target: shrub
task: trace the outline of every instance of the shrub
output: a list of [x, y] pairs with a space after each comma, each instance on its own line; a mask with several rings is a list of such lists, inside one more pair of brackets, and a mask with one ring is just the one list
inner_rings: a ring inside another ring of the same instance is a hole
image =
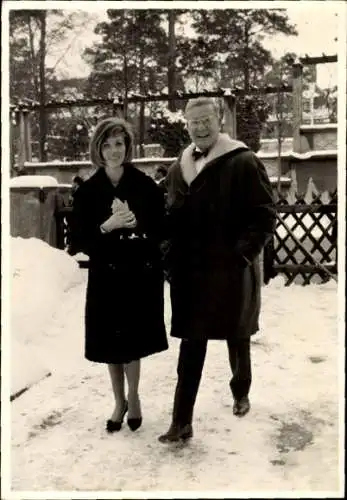
[[260, 96], [246, 96], [237, 98], [236, 110], [237, 120], [237, 139], [242, 141], [251, 149], [255, 152], [259, 150], [261, 145], [260, 142], [262, 128], [268, 117], [270, 112], [270, 105], [263, 100]]
[[159, 143], [164, 150], [164, 156], [171, 157], [177, 157], [184, 146], [188, 145], [190, 141], [182, 112], [175, 112], [175, 113], [165, 110], [164, 111], [158, 112], [156, 116], [152, 118], [149, 125], [148, 134], [149, 138], [155, 143]]

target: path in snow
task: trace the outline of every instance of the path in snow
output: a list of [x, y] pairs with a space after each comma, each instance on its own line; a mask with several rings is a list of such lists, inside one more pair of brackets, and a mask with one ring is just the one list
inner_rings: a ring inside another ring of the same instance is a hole
[[328, 283], [311, 294], [303, 287], [266, 287], [263, 291], [262, 335], [256, 336], [253, 343], [254, 381], [251, 394], [252, 410], [244, 419], [232, 416], [232, 402], [228, 386], [229, 373], [226, 347], [223, 342], [210, 342], [203, 376], [196, 406], [193, 440], [187, 445], [164, 446], [156, 438], [168, 428], [175, 382], [178, 341], [171, 339], [168, 351], [143, 360], [141, 386], [144, 424], [135, 434], [125, 425], [121, 432], [110, 436], [104, 430], [104, 423], [114, 409], [106, 366], [90, 363], [83, 359], [83, 320], [85, 285], [80, 285], [68, 291], [45, 339], [53, 375], [35, 386], [12, 403], [12, 489], [17, 490], [124, 490], [228, 490], [233, 493], [239, 491], [264, 490], [338, 490], [337, 355], [336, 308], [336, 284]]

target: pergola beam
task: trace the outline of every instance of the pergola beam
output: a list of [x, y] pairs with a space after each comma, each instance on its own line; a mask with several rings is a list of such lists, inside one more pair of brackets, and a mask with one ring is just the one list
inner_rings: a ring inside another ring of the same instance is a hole
[[[217, 97], [222, 98], [226, 95], [232, 94], [236, 96], [250, 95], [259, 94], [257, 95], [274, 94], [280, 91], [289, 93], [292, 92], [292, 85], [283, 84], [279, 87], [270, 85], [265, 87], [251, 87], [249, 92], [245, 92], [244, 89], [238, 87], [231, 89], [220, 89], [212, 91], [194, 92], [176, 92], [172, 95], [166, 94], [152, 94], [142, 95], [133, 93], [129, 93], [127, 100], [128, 104], [132, 103], [149, 102], [162, 102], [174, 100], [187, 100], [199, 97]], [[77, 107], [88, 107], [104, 105], [115, 106], [122, 106], [124, 101], [122, 97], [109, 98], [87, 100], [83, 99], [58, 101], [53, 101], [46, 103], [45, 108], [50, 109]], [[29, 103], [25, 103], [11, 104], [11, 109], [15, 111], [19, 111], [23, 109], [30, 111], [34, 111], [39, 109], [39, 104], [35, 102]]]

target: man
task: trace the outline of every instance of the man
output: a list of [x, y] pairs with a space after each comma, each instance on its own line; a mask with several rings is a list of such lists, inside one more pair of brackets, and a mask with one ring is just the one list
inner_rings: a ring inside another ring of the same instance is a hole
[[208, 339], [227, 340], [232, 377], [229, 385], [234, 399], [233, 414], [242, 417], [250, 410], [249, 394], [251, 379], [250, 337], [259, 330], [258, 321], [260, 309], [260, 270], [258, 257], [265, 243], [274, 231], [275, 215], [271, 185], [263, 164], [243, 143], [231, 139], [227, 134], [221, 133], [217, 107], [212, 99], [198, 98], [188, 102], [186, 109], [187, 128], [192, 142], [170, 168], [166, 179], [170, 238], [169, 263], [171, 304], [172, 310], [171, 335], [181, 339], [177, 372], [178, 378], [174, 400], [172, 423], [167, 433], [159, 437], [160, 442], [168, 442], [191, 438], [193, 434], [192, 422], [194, 406], [205, 358]]

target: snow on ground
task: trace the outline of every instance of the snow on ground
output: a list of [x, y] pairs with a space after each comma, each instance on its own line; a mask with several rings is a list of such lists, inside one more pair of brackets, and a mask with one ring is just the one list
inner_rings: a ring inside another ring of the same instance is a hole
[[[52, 376], [41, 381], [11, 403], [12, 433], [11, 472], [13, 491], [147, 491], [209, 491], [228, 491], [228, 496], [273, 491], [279, 497], [289, 491], [302, 491], [301, 497], [325, 490], [333, 491], [332, 496], [339, 495], [338, 388], [337, 287], [334, 281], [321, 285], [283, 287], [283, 279], [277, 278], [263, 289], [263, 307], [261, 331], [253, 340], [253, 384], [251, 394], [252, 411], [242, 419], [232, 416], [232, 401], [228, 385], [230, 375], [225, 342], [210, 342], [204, 372], [196, 405], [194, 425], [195, 436], [188, 445], [162, 445], [156, 438], [168, 428], [176, 377], [176, 365], [179, 341], [170, 338], [170, 350], [142, 361], [141, 395], [144, 421], [142, 427], [133, 434], [125, 425], [120, 433], [109, 435], [104, 431], [105, 422], [113, 410], [112, 394], [106, 366], [87, 362], [83, 357], [83, 321], [86, 279], [86, 270], [79, 270], [72, 282], [69, 273], [75, 274], [75, 262], [65, 254], [60, 258], [54, 249], [49, 249], [53, 262], [41, 261], [48, 273], [60, 261], [61, 285], [63, 291], [55, 305], [55, 315], [45, 314], [51, 287], [41, 274], [34, 283], [27, 284], [27, 291], [39, 286], [47, 287], [47, 300], [42, 308], [42, 316], [50, 316], [49, 325], [35, 341], [52, 371]], [[22, 293], [23, 301], [13, 300], [13, 313], [26, 317], [30, 309], [25, 300], [33, 301], [29, 294]], [[169, 294], [166, 286], [166, 320], [169, 327], [170, 315]], [[27, 247], [30, 266], [36, 266], [34, 258]], [[24, 242], [18, 240], [14, 246], [19, 251]], [[23, 269], [22, 274], [32, 278], [31, 271]], [[19, 254], [14, 253], [15, 264]]]

